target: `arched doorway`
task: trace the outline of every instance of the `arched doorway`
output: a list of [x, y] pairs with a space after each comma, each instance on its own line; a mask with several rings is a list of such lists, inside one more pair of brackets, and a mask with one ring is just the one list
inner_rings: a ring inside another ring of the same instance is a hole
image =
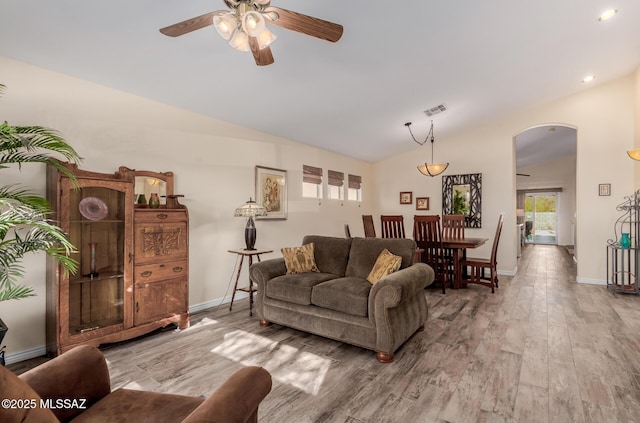
[[516, 201], [518, 212], [518, 223], [522, 225], [525, 243], [555, 244], [565, 246], [573, 253], [574, 251], [576, 228], [576, 172], [577, 130], [571, 126], [559, 124], [542, 124], [525, 130], [514, 137], [514, 143], [516, 166]]

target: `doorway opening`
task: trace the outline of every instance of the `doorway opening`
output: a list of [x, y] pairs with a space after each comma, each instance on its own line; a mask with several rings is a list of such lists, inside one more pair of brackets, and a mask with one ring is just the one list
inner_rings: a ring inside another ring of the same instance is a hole
[[557, 244], [558, 220], [557, 206], [558, 204], [556, 193], [525, 193], [524, 213], [525, 223], [525, 243]]

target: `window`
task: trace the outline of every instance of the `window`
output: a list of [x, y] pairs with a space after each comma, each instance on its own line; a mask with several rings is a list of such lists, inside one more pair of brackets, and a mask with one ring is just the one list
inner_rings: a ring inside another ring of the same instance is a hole
[[317, 198], [320, 199], [322, 198], [322, 168], [315, 167], [306, 165], [303, 165], [303, 197]]
[[344, 173], [330, 170], [328, 170], [328, 179], [327, 194], [327, 198], [332, 199], [343, 200], [344, 196]]
[[361, 182], [361, 177], [356, 175], [348, 174], [348, 200], [355, 201], [362, 201]]

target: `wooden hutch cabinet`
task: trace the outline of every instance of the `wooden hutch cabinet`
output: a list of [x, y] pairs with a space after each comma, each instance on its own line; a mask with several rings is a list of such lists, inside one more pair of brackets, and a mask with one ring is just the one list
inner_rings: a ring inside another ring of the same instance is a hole
[[[76, 185], [63, 173], [52, 167], [47, 168], [47, 196], [54, 213], [53, 218], [69, 237], [77, 250], [72, 256], [78, 263], [78, 272], [71, 274], [64, 272], [55, 260], [47, 258], [47, 352], [55, 356], [80, 344], [96, 345], [129, 339], [149, 332], [172, 323], [177, 323], [181, 329], [189, 325], [188, 302], [188, 212], [173, 193], [173, 174], [138, 171], [122, 167], [113, 175], [80, 170], [75, 165], [65, 164], [77, 179]], [[151, 192], [164, 194], [163, 204], [156, 208], [135, 204], [136, 194], [145, 194], [147, 199]]]

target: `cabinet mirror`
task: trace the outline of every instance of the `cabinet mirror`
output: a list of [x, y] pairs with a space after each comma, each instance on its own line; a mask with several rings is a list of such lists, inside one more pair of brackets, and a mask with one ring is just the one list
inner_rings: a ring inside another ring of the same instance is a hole
[[124, 167], [120, 167], [119, 172], [133, 178], [134, 184], [134, 200], [137, 207], [146, 206], [152, 194], [157, 194], [161, 205], [167, 205], [167, 196], [173, 196], [173, 172], [157, 172], [131, 169]]

